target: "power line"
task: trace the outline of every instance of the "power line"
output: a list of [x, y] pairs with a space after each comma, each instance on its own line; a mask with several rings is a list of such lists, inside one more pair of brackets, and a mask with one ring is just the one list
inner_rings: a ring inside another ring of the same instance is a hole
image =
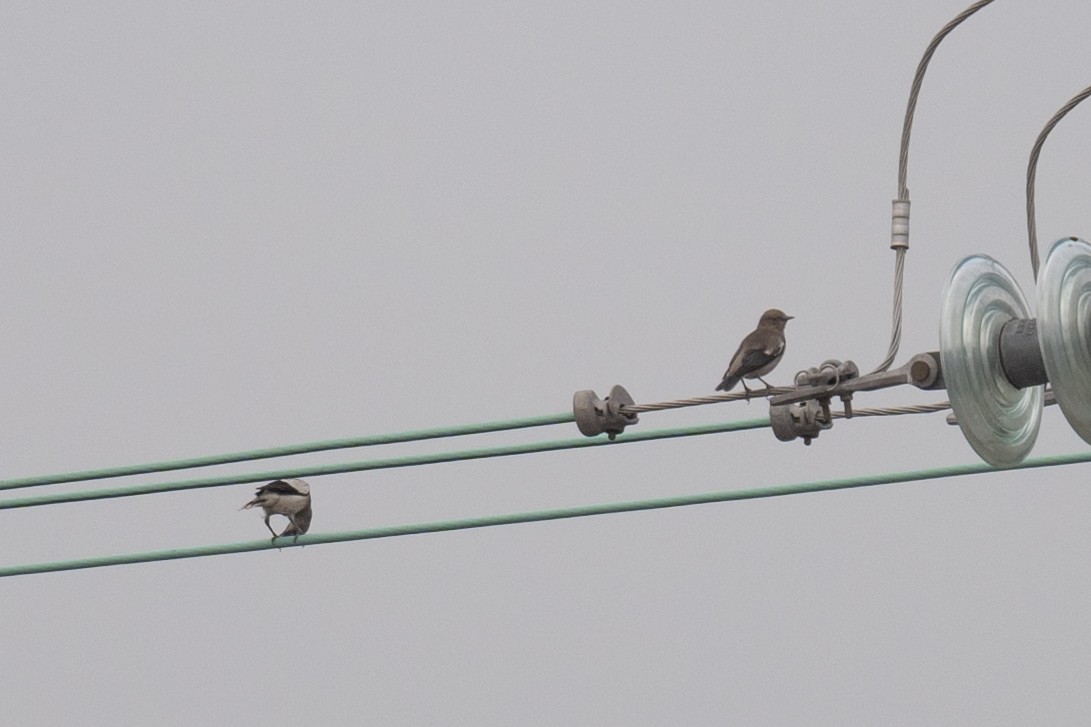
[[288, 456], [331, 450], [400, 443], [483, 433], [495, 432], [575, 422], [572, 412], [560, 414], [434, 428], [396, 433], [337, 439], [160, 462], [57, 474], [0, 480], [0, 490], [4, 490], [153, 473]]
[[167, 482], [153, 483], [0, 500], [0, 510], [131, 496], [268, 481], [278, 479], [337, 474], [525, 454], [673, 438], [740, 431], [770, 426], [768, 417], [754, 419], [630, 433], [613, 441], [605, 437], [558, 440], [544, 442], [388, 458], [329, 465], [316, 465], [246, 474], [207, 477]]
[[[616, 443], [650, 441], [661, 439], [750, 430], [770, 426], [768, 417], [749, 420], [629, 433], [614, 441], [602, 437], [564, 440], [370, 460], [332, 465], [315, 465], [239, 475], [228, 475], [14, 498], [0, 501], [0, 510], [106, 499], [295, 478], [404, 467], [599, 446]], [[280, 454], [271, 454], [274, 449], [256, 450], [261, 458], [308, 452], [338, 448], [332, 445], [335, 441], [345, 447], [366, 445], [346, 443], [367, 440], [369, 444], [403, 442], [457, 435], [440, 433], [444, 428], [410, 432], [275, 448]], [[64, 475], [51, 475], [0, 481], [0, 490], [89, 480], [94, 471]], [[885, 416], [936, 412], [951, 408], [948, 401], [935, 404], [895, 407], [854, 409], [853, 417]], [[729, 394], [678, 400], [637, 406], [638, 411], [653, 411], [727, 401], [742, 394]], [[129, 474], [165, 471], [182, 467], [180, 461], [97, 470], [110, 473], [100, 477], [117, 477], [122, 470]], [[543, 425], [523, 422], [564, 423], [572, 421], [572, 415], [563, 415], [566, 421], [553, 421], [562, 415], [508, 421], [528, 427]], [[450, 427], [445, 431], [459, 430], [460, 434], [478, 433], [468, 430], [501, 431], [493, 428], [508, 422], [496, 422], [487, 424]], [[216, 457], [239, 457], [228, 461], [245, 461], [244, 453], [190, 459], [206, 463]], [[845, 418], [844, 412], [831, 412], [832, 418]], [[789, 388], [773, 388], [770, 393], [792, 390]]]
[[[750, 394], [740, 393], [713, 394], [654, 403], [627, 405], [620, 408], [621, 413], [626, 414], [652, 412], [721, 403], [745, 399], [758, 399], [796, 391], [796, 387], [769, 387], [762, 389], [752, 389]], [[949, 409], [951, 404], [947, 401], [934, 404], [873, 408], [853, 409], [853, 416], [887, 416], [907, 414], [927, 413]], [[833, 418], [845, 418], [845, 412], [832, 412]]]
[[665, 401], [655, 403], [626, 405], [619, 408], [622, 414], [632, 414], [659, 411], [735, 401], [755, 399], [793, 391], [795, 387], [768, 387], [764, 389], [753, 389], [750, 394], [741, 392], [712, 394]]
[[[943, 401], [931, 404], [912, 405], [892, 407], [869, 408], [853, 409], [853, 418], [859, 417], [890, 416], [912, 414], [921, 414], [934, 413], [951, 409], [950, 401]], [[832, 418], [849, 418], [844, 411], [831, 411]]]
[[[0, 510], [125, 497], [268, 481], [277, 479], [307, 477], [413, 466], [573, 449], [614, 444], [751, 430], [770, 426], [768, 417], [749, 420], [629, 433], [613, 441], [603, 437], [562, 440], [516, 445], [378, 459], [331, 465], [318, 465], [237, 475], [218, 476], [43, 495], [0, 500]], [[854, 410], [853, 417], [930, 413], [950, 409], [948, 401], [935, 404]], [[831, 412], [833, 418], [845, 418], [844, 412]], [[647, 407], [671, 408], [668, 402]]]
[[[1, 577], [230, 554], [297, 546], [314, 545], [490, 527], [706, 504], [919, 481], [1003, 471], [984, 463], [973, 463], [906, 472], [859, 476], [831, 480], [779, 485], [765, 487], [615, 503], [583, 506], [501, 515], [331, 533], [302, 535], [296, 544], [287, 539], [276, 543], [264, 540], [209, 546], [202, 546], [23, 565], [0, 567]], [[1028, 459], [1009, 469], [1014, 470], [1091, 462], [1091, 452]]]
[[1035, 141], [1029, 157], [1026, 179], [1026, 208], [1029, 246], [1033, 274], [1036, 281], [1039, 267], [1039, 257], [1037, 241], [1035, 209], [1035, 190], [1036, 170], [1041, 150], [1046, 139], [1053, 129], [1062, 118], [1078, 104], [1091, 95], [1091, 85], [1078, 93], [1056, 112], [1046, 124]]
[[[927, 46], [914, 75], [907, 104], [899, 150], [898, 195], [894, 202], [895, 218], [892, 222], [892, 247], [895, 251], [894, 290], [892, 312], [892, 329], [890, 345], [886, 357], [871, 373], [880, 373], [888, 370], [896, 358], [900, 343], [902, 329], [904, 264], [908, 247], [910, 195], [907, 184], [909, 147], [915, 111], [926, 70], [939, 44], [957, 26], [993, 0], [978, 0], [965, 9], [938, 31]], [[904, 215], [904, 223], [897, 218]]]
[[924, 76], [931, 59], [942, 40], [960, 24], [983, 7], [989, 4], [994, 0], [978, 0], [962, 11], [938, 31], [927, 46], [914, 75], [903, 125], [899, 156], [898, 189], [899, 199], [909, 200], [909, 192], [907, 184], [908, 155], [909, 143], [916, 106]]
[[[0, 480], [0, 491], [156, 473], [275, 458], [342, 449], [394, 444], [571, 423], [576, 421], [572, 412], [407, 431], [319, 441], [158, 462], [16, 478]], [[792, 391], [794, 387], [773, 387], [765, 390], [757, 390], [749, 397], [742, 393], [717, 394], [622, 407], [623, 413], [641, 413], [736, 401]], [[884, 409], [885, 414], [917, 413], [912, 406], [903, 410]], [[303, 475], [280, 475], [285, 476], [303, 476], [323, 473], [309, 471]], [[856, 416], [867, 416], [866, 410], [856, 410]]]

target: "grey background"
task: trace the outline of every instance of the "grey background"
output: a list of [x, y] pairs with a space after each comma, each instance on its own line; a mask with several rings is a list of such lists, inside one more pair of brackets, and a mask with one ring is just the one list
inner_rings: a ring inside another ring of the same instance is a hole
[[[13, 477], [567, 410], [574, 390], [624, 384], [640, 402], [711, 393], [739, 340], [771, 305], [795, 315], [775, 384], [832, 356], [873, 368], [889, 344], [893, 256], [887, 246], [899, 137], [911, 76], [929, 39], [964, 3], [883, 1], [819, 3], [183, 3], [0, 3], [0, 342], [0, 476]], [[1091, 717], [1086, 468], [1077, 466], [567, 521], [6, 579], [0, 585], [0, 701], [9, 724], [1085, 724]], [[942, 285], [957, 259], [981, 251], [1003, 262], [1033, 297], [1022, 195], [1027, 154], [1044, 121], [1091, 78], [1091, 4], [995, 2], [942, 44], [923, 87], [909, 163], [913, 210], [902, 355], [937, 348]], [[808, 448], [759, 431], [313, 479], [314, 533], [978, 462], [958, 431], [936, 415], [841, 422]], [[259, 514], [238, 511], [253, 487], [238, 487], [2, 512], [0, 563], [11, 564], [264, 538]], [[1039, 168], [1039, 235], [1044, 247], [1061, 235], [1091, 236], [1091, 112], [1081, 106], [1053, 132]], [[289, 463], [326, 462], [576, 436], [575, 426], [299, 458]], [[640, 430], [764, 415], [758, 401], [643, 416]], [[1087, 449], [1051, 407], [1032, 456]], [[858, 396], [857, 407], [938, 400], [943, 394], [893, 391]]]

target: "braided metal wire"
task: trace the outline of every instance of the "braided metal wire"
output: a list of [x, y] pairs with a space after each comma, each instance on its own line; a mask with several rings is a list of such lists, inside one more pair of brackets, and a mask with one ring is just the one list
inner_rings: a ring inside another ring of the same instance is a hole
[[[666, 410], [741, 400], [762, 398], [793, 391], [792, 387], [771, 387], [767, 389], [755, 389], [748, 398], [745, 393], [719, 394], [687, 398], [654, 403], [627, 406], [620, 409], [623, 414], [633, 414]], [[950, 409], [950, 403], [946, 401], [941, 403], [890, 407], [853, 409], [853, 417], [882, 416], [908, 414], [931, 413]], [[845, 412], [830, 412], [834, 418], [844, 418]]]
[[[909, 194], [907, 183], [909, 145], [915, 110], [926, 70], [940, 42], [957, 26], [993, 0], [978, 0], [960, 13], [945, 25], [930, 41], [918, 65], [912, 82], [904, 120], [899, 153], [898, 188], [898, 200], [908, 202]], [[907, 247], [897, 247], [896, 252], [891, 341], [886, 358], [870, 373], [880, 373], [886, 371], [893, 363], [899, 350], [902, 324], [904, 261]]]
[[1042, 147], [1049, 134], [1061, 119], [1078, 104], [1091, 95], [1091, 85], [1081, 91], [1071, 99], [1049, 120], [1040, 133], [1033, 146], [1028, 162], [1026, 186], [1026, 203], [1028, 238], [1033, 275], [1036, 281], [1039, 267], [1039, 258], [1036, 229], [1035, 202], [1035, 192], [1036, 168]]

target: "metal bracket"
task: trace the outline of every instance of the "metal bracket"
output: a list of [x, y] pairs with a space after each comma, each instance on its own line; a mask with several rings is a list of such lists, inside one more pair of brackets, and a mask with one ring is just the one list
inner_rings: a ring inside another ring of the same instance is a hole
[[[820, 367], [800, 374], [807, 374], [801, 383], [797, 374], [797, 382], [802, 384], [793, 391], [771, 397], [771, 405], [782, 405], [815, 399], [839, 397], [859, 391], [871, 391], [910, 383], [922, 389], [940, 389], [944, 387], [938, 351], [915, 355], [908, 363], [899, 368], [863, 376], [844, 376], [857, 368], [851, 361], [844, 362], [828, 361]], [[841, 376], [826, 383], [822, 382], [821, 375], [824, 371], [830, 370], [832, 366], [842, 372]]]
[[813, 399], [803, 402], [770, 406], [770, 419], [773, 431], [778, 440], [788, 442], [802, 436], [805, 445], [810, 445], [813, 438], [817, 438], [821, 431], [833, 427], [827, 400], [825, 405]]
[[637, 414], [625, 414], [620, 411], [623, 407], [635, 405], [634, 400], [624, 387], [615, 385], [606, 399], [599, 399], [593, 390], [577, 391], [573, 397], [573, 411], [579, 431], [586, 436], [593, 437], [604, 432], [608, 434], [610, 440], [614, 440], [617, 435], [623, 432], [626, 426], [636, 424], [639, 420]]
[[855, 392], [873, 390], [906, 384], [911, 384], [923, 389], [939, 389], [944, 387], [939, 352], [931, 352], [916, 355], [902, 367], [893, 370], [861, 376], [854, 361], [827, 360], [819, 366], [797, 373], [795, 381], [797, 389], [770, 397], [770, 419], [774, 433], [780, 441], [790, 441], [801, 436], [807, 445], [823, 430], [831, 428], [833, 423], [830, 407], [832, 397], [839, 397], [842, 401], [846, 418], [852, 418], [852, 399]]

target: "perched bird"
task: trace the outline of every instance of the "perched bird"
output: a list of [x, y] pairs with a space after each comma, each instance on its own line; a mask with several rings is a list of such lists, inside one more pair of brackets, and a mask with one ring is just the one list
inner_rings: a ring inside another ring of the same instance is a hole
[[[758, 378], [768, 389], [769, 385], [761, 377], [771, 372], [782, 358], [785, 348], [784, 330], [787, 321], [794, 318], [777, 309], [769, 309], [762, 314], [756, 329], [745, 337], [730, 362], [729, 366], [716, 390], [729, 391], [741, 380]], [[750, 391], [743, 380], [743, 385], [749, 399]]]
[[[258, 505], [264, 510], [265, 516], [264, 520], [267, 527], [273, 535], [273, 542], [277, 537], [293, 535], [297, 541], [300, 534], [306, 533], [309, 528], [312, 518], [311, 498], [309, 485], [301, 479], [275, 480], [258, 488], [255, 497], [240, 509], [249, 509]], [[275, 514], [283, 515], [289, 519], [289, 524], [279, 536], [269, 524], [270, 517]]]

